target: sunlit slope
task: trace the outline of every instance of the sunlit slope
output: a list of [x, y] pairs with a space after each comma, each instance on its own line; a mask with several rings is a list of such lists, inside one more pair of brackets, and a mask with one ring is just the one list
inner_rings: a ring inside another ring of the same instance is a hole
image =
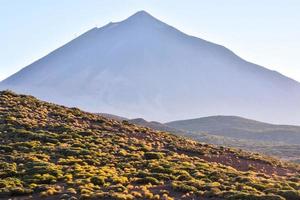
[[299, 189], [300, 185], [299, 166], [293, 165], [260, 155], [226, 148], [219, 148], [172, 135], [168, 133], [155, 131], [130, 124], [126, 121], [120, 122], [107, 119], [98, 115], [83, 112], [75, 108], [68, 108], [40, 101], [31, 96], [19, 95], [5, 91], [0, 93], [0, 195], [5, 199], [15, 196], [29, 197], [31, 194], [33, 199], [42, 199], [48, 197], [52, 199], [73, 199], [77, 198], [84, 199], [224, 199], [267, 199], [290, 200], [299, 199]]

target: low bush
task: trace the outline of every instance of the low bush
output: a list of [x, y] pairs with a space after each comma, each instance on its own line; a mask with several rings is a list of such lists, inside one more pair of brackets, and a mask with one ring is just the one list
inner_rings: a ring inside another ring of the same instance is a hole
[[144, 155], [145, 159], [150, 160], [155, 159], [159, 159], [163, 158], [163, 154], [158, 152], [146, 152]]
[[138, 178], [135, 182], [139, 184], [149, 184], [147, 183], [155, 184], [156, 185], [160, 183], [159, 180], [155, 179], [157, 178], [151, 177], [145, 177], [143, 178]]
[[106, 177], [102, 176], [94, 176], [91, 178], [91, 182], [96, 185], [100, 185], [101, 186], [105, 184], [105, 181]]

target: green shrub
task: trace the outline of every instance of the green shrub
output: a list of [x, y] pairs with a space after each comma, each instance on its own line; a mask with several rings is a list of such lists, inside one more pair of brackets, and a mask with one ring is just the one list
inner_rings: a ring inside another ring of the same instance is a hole
[[152, 173], [151, 176], [158, 179], [159, 180], [169, 181], [170, 180], [174, 180], [176, 177], [170, 174], [160, 173]]
[[111, 190], [117, 192], [124, 192], [126, 189], [127, 188], [120, 184], [116, 184], [118, 185], [113, 185], [108, 187], [107, 189], [111, 191]]
[[160, 183], [159, 180], [155, 179], [157, 178], [151, 177], [143, 177], [145, 178], [140, 178], [135, 181], [136, 183], [141, 184], [149, 184], [147, 183], [155, 184], [156, 185]]
[[158, 152], [146, 152], [144, 155], [144, 156], [146, 160], [159, 159], [163, 158], [163, 154]]
[[32, 176], [31, 180], [29, 177], [27, 180], [29, 182], [39, 184], [52, 184], [57, 182], [57, 178], [55, 176], [48, 174], [37, 174], [33, 176]]
[[159, 166], [149, 169], [152, 171], [150, 172], [159, 173], [163, 173], [170, 174], [174, 171], [173, 170], [167, 167]]
[[105, 184], [105, 180], [106, 178], [102, 176], [95, 176], [91, 178], [91, 182], [96, 185], [100, 185], [101, 186]]
[[196, 192], [197, 190], [197, 188], [193, 186], [185, 184], [186, 183], [180, 182], [173, 182], [172, 184], [172, 188], [177, 191], [182, 192]]

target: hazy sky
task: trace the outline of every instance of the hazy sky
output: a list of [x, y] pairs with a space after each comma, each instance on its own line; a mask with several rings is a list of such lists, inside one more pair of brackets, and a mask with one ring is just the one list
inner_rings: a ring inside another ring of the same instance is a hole
[[300, 81], [300, 0], [197, 0], [71, 0], [0, 0], [0, 81], [38, 59], [86, 31], [96, 26], [100, 27], [111, 21], [120, 21], [140, 10], [145, 10], [154, 16], [186, 33], [226, 46], [244, 59], [279, 72]]

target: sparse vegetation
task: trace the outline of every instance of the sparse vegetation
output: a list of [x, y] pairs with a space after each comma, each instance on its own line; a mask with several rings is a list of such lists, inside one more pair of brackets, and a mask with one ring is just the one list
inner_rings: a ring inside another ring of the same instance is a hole
[[148, 128], [136, 126], [126, 122], [119, 122], [81, 111], [75, 108], [68, 108], [40, 101], [31, 96], [19, 95], [4, 90], [0, 95], [0, 198], [9, 198], [13, 196], [31, 196], [35, 199], [41, 199], [51, 196], [57, 199], [117, 199], [121, 200], [142, 199], [163, 199], [167, 200], [178, 199], [229, 199], [236, 200], [240, 199], [263, 200], [295, 200], [300, 199], [300, 183], [299, 166], [283, 162], [272, 158], [233, 149], [203, 144], [167, 133], [155, 131]]

